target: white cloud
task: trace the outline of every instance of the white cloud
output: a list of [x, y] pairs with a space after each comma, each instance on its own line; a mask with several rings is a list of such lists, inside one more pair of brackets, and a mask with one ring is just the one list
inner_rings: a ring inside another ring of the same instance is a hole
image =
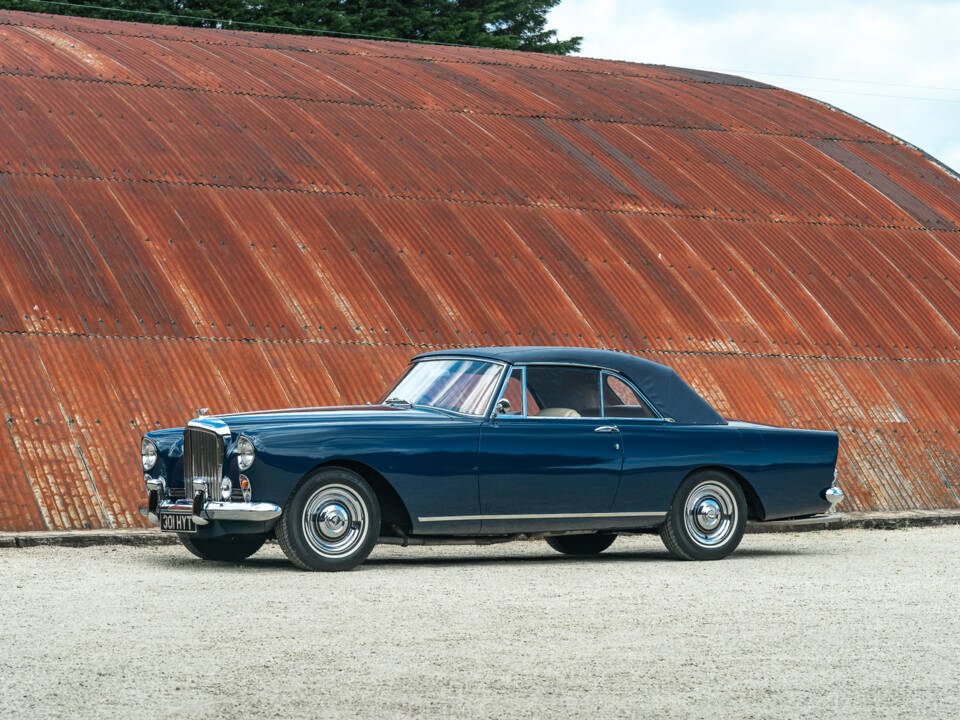
[[733, 72], [827, 101], [916, 145], [960, 172], [960, 44], [955, 33], [960, 26], [960, 2], [838, 2], [830, 4], [741, 1], [726, 3], [674, 2], [631, 2], [627, 0], [565, 0], [549, 16], [549, 26], [558, 30], [561, 37], [583, 35], [583, 55]]

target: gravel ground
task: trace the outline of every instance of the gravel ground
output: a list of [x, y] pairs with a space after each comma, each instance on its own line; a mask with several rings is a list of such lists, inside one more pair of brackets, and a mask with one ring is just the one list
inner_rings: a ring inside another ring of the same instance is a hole
[[746, 718], [954, 718], [960, 711], [959, 525], [895, 531], [850, 530], [783, 535], [748, 535], [735, 555], [722, 562], [689, 563], [669, 561], [657, 537], [620, 538], [604, 555], [586, 560], [561, 557], [540, 541], [487, 547], [377, 548], [364, 567], [345, 574], [311, 574], [294, 570], [273, 544], [242, 565], [203, 563], [179, 547], [41, 547], [0, 551], [0, 718], [545, 718], [571, 717]]

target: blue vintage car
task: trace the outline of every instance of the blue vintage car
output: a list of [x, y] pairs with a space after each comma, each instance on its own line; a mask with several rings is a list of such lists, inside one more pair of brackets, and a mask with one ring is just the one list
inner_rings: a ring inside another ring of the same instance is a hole
[[360, 564], [378, 542], [404, 545], [465, 542], [484, 543], [543, 537], [559, 553], [593, 555], [609, 547], [618, 534], [658, 532], [671, 555], [683, 559], [720, 559], [738, 547], [747, 519], [763, 521], [828, 513], [844, 496], [834, 482], [839, 439], [835, 432], [780, 428], [724, 419], [670, 368], [632, 355], [595, 349], [548, 347], [503, 347], [430, 352], [415, 357], [401, 378], [376, 404], [201, 416], [185, 426], [148, 433], [140, 443], [150, 518], [204, 560], [238, 561], [255, 553], [268, 538], [275, 537], [292, 563], [307, 570], [345, 570]]

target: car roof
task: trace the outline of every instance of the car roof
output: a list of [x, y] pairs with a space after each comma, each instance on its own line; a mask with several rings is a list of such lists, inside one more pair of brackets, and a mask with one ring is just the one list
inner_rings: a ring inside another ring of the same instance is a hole
[[499, 361], [511, 364], [550, 363], [569, 363], [609, 369], [622, 374], [635, 384], [663, 415], [683, 424], [725, 424], [725, 420], [694, 390], [681, 379], [673, 369], [665, 365], [629, 353], [593, 348], [542, 346], [504, 346], [498, 347], [460, 348], [434, 351], [417, 355], [413, 360], [456, 356]]

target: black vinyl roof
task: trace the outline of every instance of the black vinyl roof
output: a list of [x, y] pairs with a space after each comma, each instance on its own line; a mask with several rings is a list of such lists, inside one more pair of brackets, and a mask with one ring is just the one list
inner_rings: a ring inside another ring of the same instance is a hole
[[505, 347], [466, 348], [428, 352], [417, 356], [413, 360], [451, 356], [496, 360], [512, 364], [537, 363], [573, 363], [613, 370], [625, 376], [638, 387], [662, 415], [682, 424], [719, 425], [727, 422], [702, 397], [681, 379], [673, 369], [665, 365], [622, 352], [588, 348], [566, 347], [509, 346]]

